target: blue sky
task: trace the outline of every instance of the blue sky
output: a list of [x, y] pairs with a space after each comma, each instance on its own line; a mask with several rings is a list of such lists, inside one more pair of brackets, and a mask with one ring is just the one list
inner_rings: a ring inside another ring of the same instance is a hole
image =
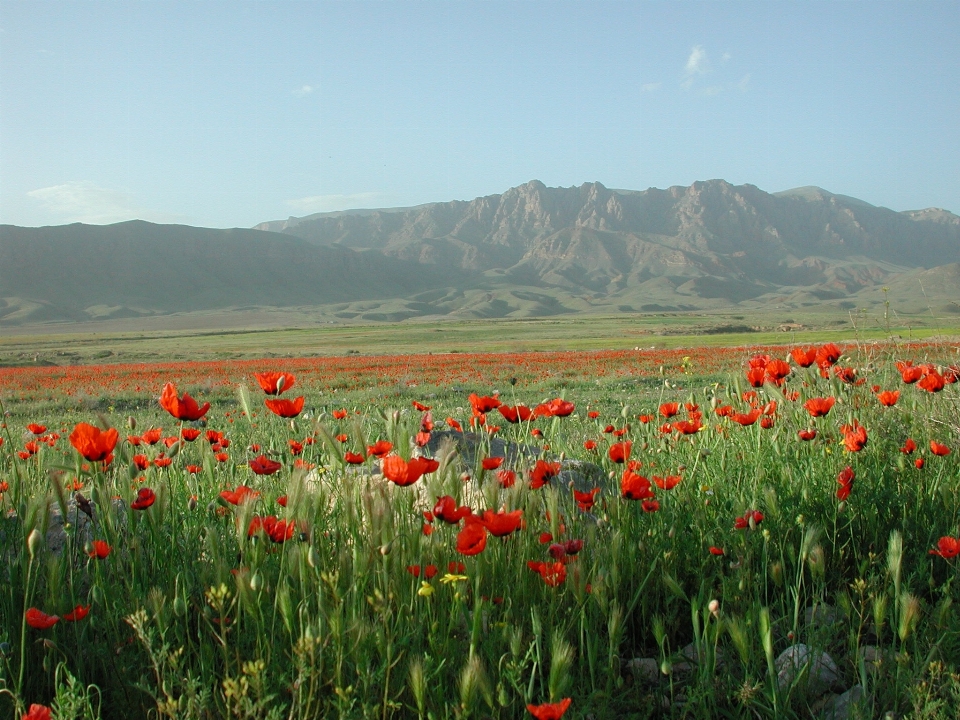
[[490, 195], [535, 178], [553, 186], [598, 181], [615, 188], [669, 187], [717, 177], [773, 192], [809, 184], [899, 210], [936, 206], [960, 212], [960, 5], [955, 2], [532, 2], [29, 2], [0, 0], [0, 222], [25, 225], [118, 221], [133, 218], [218, 227], [245, 227], [266, 220], [346, 208], [398, 206]]

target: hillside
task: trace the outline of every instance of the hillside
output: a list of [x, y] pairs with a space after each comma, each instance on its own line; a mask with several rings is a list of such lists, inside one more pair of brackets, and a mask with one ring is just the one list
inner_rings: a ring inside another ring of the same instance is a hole
[[490, 318], [610, 312], [652, 312], [720, 308], [846, 308], [895, 301], [898, 311], [960, 313], [960, 217], [942, 209], [897, 212], [811, 186], [770, 195], [754, 186], [714, 180], [663, 190], [611, 190], [596, 182], [570, 188], [549, 188], [535, 180], [497, 195], [414, 207], [336, 212], [264, 223], [253, 229], [219, 230], [136, 221], [107, 226], [74, 225], [39, 228], [0, 227], [0, 325], [57, 321], [71, 322], [209, 311], [250, 312], [265, 308], [293, 308], [327, 318], [385, 320], [440, 316]]

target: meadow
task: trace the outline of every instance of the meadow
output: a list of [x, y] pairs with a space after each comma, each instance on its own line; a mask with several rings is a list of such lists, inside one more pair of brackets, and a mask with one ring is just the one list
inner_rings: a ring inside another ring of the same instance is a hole
[[6, 559], [0, 586], [0, 709], [7, 718], [289, 718], [956, 717], [960, 711], [960, 384], [960, 345], [943, 341], [833, 343], [824, 338], [801, 345], [513, 352], [457, 352], [1, 368], [0, 548]]

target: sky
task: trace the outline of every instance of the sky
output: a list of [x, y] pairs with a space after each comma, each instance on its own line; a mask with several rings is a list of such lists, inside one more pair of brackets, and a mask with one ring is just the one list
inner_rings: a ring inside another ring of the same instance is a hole
[[639, 190], [717, 178], [774, 192], [810, 184], [900, 211], [934, 206], [960, 212], [960, 2], [858, 2], [644, 2], [485, 1], [201, 2], [0, 1], [0, 223], [33, 226], [81, 222], [102, 224], [134, 219], [215, 227], [250, 227], [260, 222], [346, 208], [403, 206], [492, 195], [536, 178], [552, 187], [599, 181], [608, 187]]

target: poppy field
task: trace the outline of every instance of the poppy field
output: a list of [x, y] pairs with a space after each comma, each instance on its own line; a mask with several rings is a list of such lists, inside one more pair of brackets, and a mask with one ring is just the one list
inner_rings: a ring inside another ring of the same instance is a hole
[[671, 350], [337, 357], [186, 363], [0, 369], [0, 510], [0, 713], [16, 718], [601, 718], [958, 717], [960, 709], [960, 346], [944, 343], [829, 344]]

